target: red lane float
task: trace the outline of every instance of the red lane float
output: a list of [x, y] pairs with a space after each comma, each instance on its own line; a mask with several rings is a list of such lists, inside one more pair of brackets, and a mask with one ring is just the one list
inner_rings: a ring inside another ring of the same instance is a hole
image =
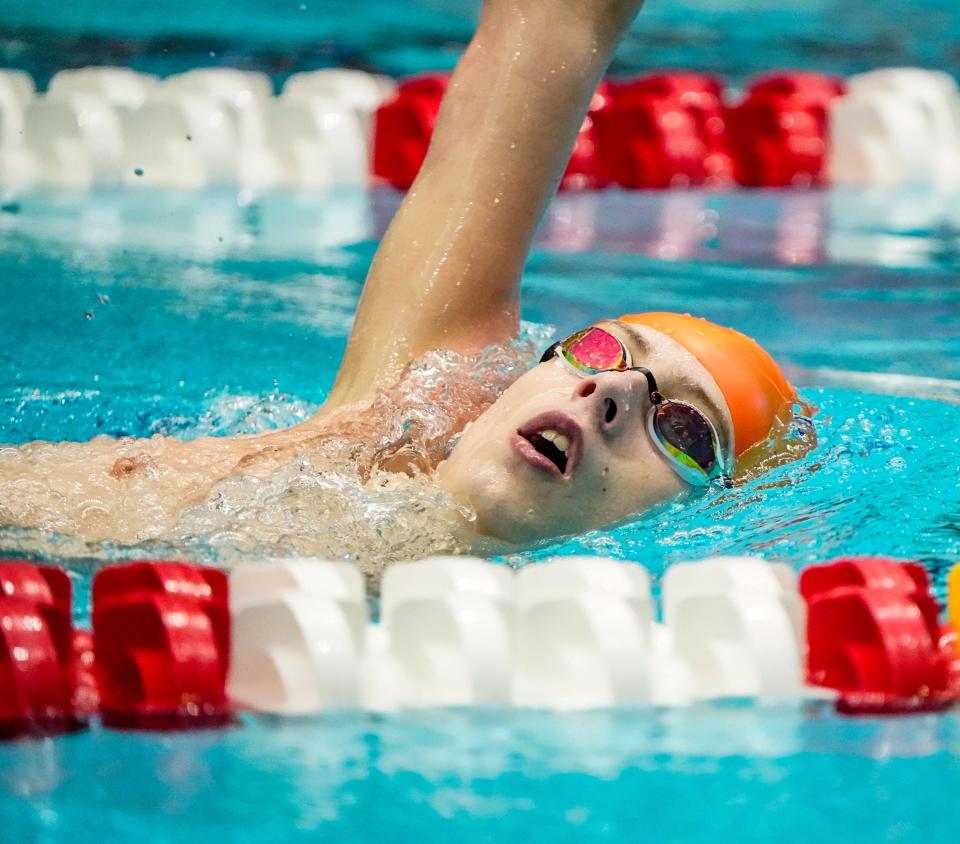
[[612, 86], [604, 80], [598, 87], [591, 100], [588, 112], [582, 124], [569, 161], [559, 186], [559, 190], [583, 190], [603, 188], [609, 181], [600, 158], [600, 143], [597, 126], [602, 115], [611, 109], [613, 102]]
[[732, 182], [732, 163], [727, 144], [725, 112], [722, 100], [723, 82], [715, 76], [690, 72], [654, 74], [624, 83], [611, 84], [612, 104], [595, 117], [600, 154], [606, 179], [632, 189], [683, 187], [700, 185], [723, 186]]
[[13, 560], [0, 560], [0, 737], [7, 738], [33, 734], [54, 734], [78, 729], [84, 725], [85, 709], [75, 707], [76, 670], [71, 612], [71, 585], [68, 575], [59, 569]]
[[102, 720], [106, 726], [149, 729], [177, 729], [224, 725], [232, 719], [224, 687], [230, 649], [230, 628], [226, 575], [222, 571], [176, 562], [140, 562], [102, 569], [93, 580], [93, 619], [95, 650], [95, 669], [100, 692]]
[[960, 564], [953, 567], [948, 577], [947, 587], [948, 601], [948, 615], [949, 621], [954, 630], [954, 632], [960, 634]]
[[432, 74], [414, 77], [402, 83], [393, 99], [378, 108], [376, 113], [373, 158], [374, 176], [384, 180], [397, 189], [406, 190], [411, 186], [424, 160], [440, 108], [441, 102], [449, 81], [447, 74]]
[[804, 187], [825, 183], [828, 140], [828, 108], [830, 103], [845, 91], [842, 81], [825, 75], [807, 72], [783, 72], [760, 77], [750, 85], [746, 98], [729, 112], [728, 121], [731, 145], [735, 152], [735, 177], [741, 185], [759, 187]]
[[[376, 113], [373, 158], [374, 176], [403, 191], [410, 188], [425, 158], [449, 79], [447, 74], [432, 74], [414, 77], [401, 84], [394, 98], [380, 107]], [[605, 81], [593, 96], [588, 114], [584, 119], [569, 162], [560, 185], [560, 189], [591, 189], [601, 187], [606, 183], [600, 172], [594, 123], [594, 115], [610, 106], [610, 92]]]
[[[828, 139], [827, 111], [831, 102], [845, 91], [841, 80], [811, 72], [780, 72], [761, 77], [752, 83], [744, 100], [732, 109], [724, 104], [722, 79], [711, 75], [685, 71], [658, 73], [623, 82], [602, 81], [594, 95], [560, 185], [561, 189], [594, 189], [613, 183], [632, 189], [730, 185], [735, 181], [748, 186], [809, 186], [824, 182]], [[373, 160], [374, 175], [399, 189], [409, 188], [424, 160], [449, 77], [441, 74], [415, 77], [401, 84], [396, 96], [377, 110]]]
[[841, 691], [838, 710], [856, 714], [935, 710], [949, 706], [960, 696], [953, 631], [939, 625], [939, 606], [930, 592], [927, 574], [920, 564], [883, 558], [851, 557], [807, 569], [800, 575], [800, 591], [807, 603], [808, 682]]

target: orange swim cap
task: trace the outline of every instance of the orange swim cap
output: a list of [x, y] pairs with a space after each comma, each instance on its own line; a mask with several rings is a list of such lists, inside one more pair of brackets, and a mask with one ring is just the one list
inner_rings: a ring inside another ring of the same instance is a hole
[[733, 422], [735, 455], [739, 457], [752, 446], [766, 439], [777, 421], [788, 419], [797, 395], [774, 360], [756, 341], [739, 332], [687, 314], [663, 312], [621, 315], [622, 322], [641, 324], [662, 332], [691, 352], [712, 376], [726, 400]]

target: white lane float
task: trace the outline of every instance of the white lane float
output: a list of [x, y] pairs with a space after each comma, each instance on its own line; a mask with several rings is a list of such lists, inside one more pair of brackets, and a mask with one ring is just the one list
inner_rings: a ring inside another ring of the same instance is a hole
[[[232, 68], [195, 69], [163, 79], [120, 67], [88, 67], [57, 72], [35, 111], [32, 150], [26, 144], [28, 112], [35, 95], [34, 81], [25, 72], [0, 69], [0, 187], [17, 190], [35, 185], [80, 188], [117, 181], [116, 162], [119, 154], [121, 182], [131, 186], [154, 185], [184, 189], [233, 184], [248, 192], [280, 187], [314, 190], [343, 186], [366, 186], [370, 181], [373, 114], [398, 91], [396, 81], [356, 70], [327, 69], [295, 74], [287, 79], [279, 96], [273, 96], [273, 81], [263, 73]], [[883, 187], [930, 184], [947, 190], [960, 184], [960, 91], [950, 74], [914, 68], [890, 68], [852, 76], [846, 83], [847, 93], [833, 100], [830, 107], [828, 173], [833, 184]], [[557, 216], [546, 236], [564, 239], [591, 237], [591, 228], [574, 219], [568, 231]], [[109, 128], [116, 123], [92, 102], [105, 103], [122, 120], [119, 133]], [[657, 245], [664, 254], [684, 251], [689, 243]]]
[[507, 567], [468, 557], [435, 557], [412, 563], [395, 564], [387, 569], [382, 580], [379, 648], [373, 648], [365, 670], [369, 685], [366, 695], [368, 708], [383, 710], [435, 706], [509, 704], [514, 644], [514, 573]]
[[207, 94], [238, 109], [242, 109], [257, 101], [263, 102], [273, 96], [273, 85], [268, 75], [262, 72], [242, 70], [233, 68], [199, 68], [167, 77], [160, 83], [164, 89], [195, 93]]
[[693, 684], [692, 695], [698, 699], [749, 697], [763, 699], [789, 699], [803, 696], [804, 690], [805, 609], [797, 589], [795, 576], [787, 566], [747, 557], [720, 557], [671, 566], [664, 575], [662, 587], [664, 624], [671, 637], [674, 657], [685, 665]]
[[[286, 184], [297, 187], [324, 188], [339, 185], [367, 186], [370, 178], [374, 128], [373, 116], [377, 108], [396, 94], [397, 83], [390, 78], [349, 69], [324, 69], [292, 75], [284, 84], [275, 113], [281, 128], [272, 135], [271, 148], [276, 150], [284, 170]], [[324, 163], [332, 154], [335, 159], [331, 168]], [[293, 131], [293, 137], [287, 136], [284, 126]], [[315, 173], [307, 163], [313, 159]]]
[[179, 90], [175, 88], [159, 88], [139, 109], [124, 114], [123, 121], [126, 143], [122, 173], [123, 183], [129, 186], [153, 186], [177, 188], [199, 188], [236, 183], [237, 174], [238, 142], [236, 126], [227, 109], [218, 99], [208, 94]]
[[105, 99], [95, 94], [78, 94], [36, 97], [30, 101], [24, 113], [21, 165], [30, 182], [44, 187], [85, 189], [95, 185], [110, 185], [120, 182], [124, 147], [122, 123], [112, 105]]
[[356, 707], [360, 702], [360, 668], [367, 625], [367, 607], [363, 581], [355, 565], [306, 559], [235, 568], [230, 577], [230, 597], [233, 639], [231, 664], [227, 682], [227, 694], [235, 704], [261, 712], [289, 715], [309, 714], [332, 709]]
[[651, 696], [649, 677], [654, 634], [653, 621], [654, 614], [648, 573], [638, 564], [591, 557], [569, 557], [527, 566], [517, 573], [517, 653], [512, 698], [515, 705], [560, 710], [575, 710], [647, 702]]
[[833, 102], [830, 114], [830, 147], [829, 174], [834, 184], [895, 186], [917, 184], [955, 185], [960, 183], [960, 94], [955, 80], [945, 73], [914, 68], [890, 68], [857, 75], [847, 80], [847, 94]]
[[106, 101], [115, 108], [135, 109], [141, 107], [158, 85], [159, 79], [154, 75], [137, 72], [127, 68], [117, 67], [93, 67], [58, 71], [51, 79], [47, 91], [47, 96], [53, 98], [70, 98], [76, 95], [91, 95]]
[[35, 97], [35, 86], [32, 78], [27, 72], [5, 69], [0, 69], [0, 148], [18, 145], [22, 136], [23, 122], [23, 113], [28, 104]]
[[190, 94], [212, 98], [226, 114], [232, 123], [236, 147], [236, 180], [241, 188], [255, 190], [276, 187], [282, 180], [275, 158], [267, 148], [266, 123], [273, 100], [273, 83], [265, 73], [228, 68], [208, 68], [192, 70], [169, 77], [162, 82], [162, 90], [169, 94]]
[[352, 109], [343, 105], [339, 100], [318, 95], [307, 97], [281, 97], [270, 101], [266, 109], [265, 145], [271, 156], [277, 184], [287, 187], [311, 189], [327, 189], [340, 186], [365, 186], [369, 181], [368, 145], [367, 134], [361, 117]]
[[287, 79], [283, 86], [281, 96], [285, 98], [309, 98], [315, 96], [338, 101], [344, 106], [366, 115], [372, 114], [379, 106], [394, 96], [398, 87], [396, 82], [389, 77], [371, 74], [357, 70], [333, 68], [294, 74]]
[[367, 625], [361, 578], [350, 565], [307, 561], [235, 570], [230, 584], [234, 619], [234, 662], [229, 681], [230, 697], [251, 709], [281, 713], [302, 713], [352, 705], [376, 712], [443, 706], [508, 705], [566, 711], [643, 704], [678, 707], [699, 700], [733, 697], [779, 700], [806, 697], [803, 667], [804, 611], [793, 573], [785, 566], [750, 558], [717, 558], [670, 567], [663, 581], [664, 624], [658, 624], [647, 571], [639, 564], [594, 557], [559, 558], [515, 571], [505, 566], [470, 557], [435, 557], [388, 567], [381, 582], [380, 623]]
[[262, 148], [264, 141], [265, 104], [273, 98], [273, 83], [265, 73], [228, 68], [194, 69], [162, 80], [161, 90], [168, 94], [192, 94], [212, 98], [229, 116], [234, 125], [234, 131], [241, 154]]
[[27, 189], [33, 185], [35, 176], [32, 158], [24, 153], [23, 146], [25, 115], [29, 102], [35, 97], [35, 87], [32, 77], [24, 71], [0, 69], [0, 189], [16, 191]]

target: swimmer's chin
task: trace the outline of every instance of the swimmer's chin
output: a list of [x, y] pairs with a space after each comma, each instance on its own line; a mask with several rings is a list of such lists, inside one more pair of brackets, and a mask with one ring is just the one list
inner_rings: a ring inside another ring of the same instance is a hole
[[630, 508], [619, 512], [596, 512], [593, 518], [584, 518], [575, 524], [568, 518], [544, 512], [544, 508], [531, 507], [528, 502], [519, 510], [512, 498], [517, 490], [501, 487], [495, 476], [486, 478], [491, 483], [483, 483], [484, 472], [473, 473], [467, 489], [460, 488], [451, 476], [444, 477], [442, 463], [436, 477], [457, 503], [458, 531], [455, 541], [457, 551], [489, 556], [522, 552], [561, 542], [596, 530], [613, 530], [639, 520], [657, 516], [675, 504], [707, 494], [708, 490], [687, 488], [663, 500], [652, 502], [638, 511]]

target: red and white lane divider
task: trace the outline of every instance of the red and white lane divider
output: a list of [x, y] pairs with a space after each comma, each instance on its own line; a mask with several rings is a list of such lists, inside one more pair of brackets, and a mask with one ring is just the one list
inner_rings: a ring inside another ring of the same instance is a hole
[[219, 726], [230, 722], [230, 709], [225, 692], [225, 680], [230, 658], [231, 621], [227, 598], [227, 575], [219, 570], [175, 562], [143, 563], [107, 567], [99, 572], [93, 582], [93, 619], [94, 667], [99, 689], [101, 717], [107, 726], [160, 729], [195, 726]]
[[354, 565], [304, 560], [272, 565], [243, 567], [232, 574], [230, 602], [233, 622], [233, 654], [226, 687], [230, 698], [239, 706], [284, 715], [307, 714], [333, 708], [357, 707], [360, 697], [360, 664], [366, 649], [368, 614], [363, 579]]
[[382, 712], [449, 705], [511, 705], [559, 711], [641, 704], [681, 706], [697, 701], [737, 697], [773, 701], [834, 697], [844, 713], [898, 713], [944, 709], [960, 699], [960, 565], [948, 580], [948, 617], [945, 622], [920, 564], [868, 557], [846, 558], [806, 569], [798, 580], [788, 567], [754, 558], [723, 557], [672, 566], [662, 580], [662, 621], [658, 621], [648, 574], [640, 565], [599, 558], [561, 558], [518, 570], [472, 558], [438, 557], [388, 568], [382, 581], [380, 623], [370, 624], [362, 578], [350, 564], [303, 559], [239, 568], [230, 574], [181, 562], [140, 562], [104, 568], [93, 580], [93, 635], [72, 626], [70, 580], [61, 569], [0, 560], [0, 736], [41, 735], [80, 729], [96, 714], [108, 728], [181, 729], [229, 725], [237, 708], [290, 716], [353, 708]]
[[927, 573], [919, 563], [902, 563], [882, 558], [848, 558], [804, 571], [799, 584], [808, 606], [808, 677], [812, 683], [840, 690], [840, 709], [849, 712], [893, 712], [944, 708], [953, 704], [960, 694], [960, 662], [957, 650], [957, 629], [940, 622], [940, 608], [931, 593]]
[[6, 563], [0, 565], [0, 737], [7, 738], [26, 733], [47, 734], [70, 731], [82, 727], [90, 710], [96, 708], [95, 692], [91, 698], [89, 683], [89, 638], [74, 633], [71, 616], [71, 583], [66, 573], [53, 567]]
[[[280, 188], [318, 189], [380, 182], [408, 189], [424, 159], [449, 77], [430, 73], [397, 83], [387, 78], [341, 68], [291, 75], [277, 97], [266, 74], [227, 68], [197, 69], [163, 79], [122, 68], [93, 67], [56, 73], [45, 93], [37, 95], [32, 79], [22, 71], [0, 70], [0, 186], [8, 191], [42, 187], [83, 189], [97, 185], [159, 186], [188, 189], [228, 184], [252, 191]], [[860, 74], [845, 80], [811, 72], [776, 72], [751, 80], [743, 93], [728, 91], [720, 77], [693, 72], [661, 72], [626, 81], [605, 80], [595, 93], [561, 184], [561, 189], [592, 189], [614, 184], [628, 189], [743, 186], [800, 188], [830, 184], [879, 185], [960, 185], [960, 94], [955, 79], [944, 73], [912, 68], [891, 68]]]
[[89, 68], [55, 74], [46, 93], [37, 95], [30, 77], [18, 71], [0, 71], [0, 187], [14, 191], [38, 187], [83, 189], [101, 185], [151, 186], [191, 189], [230, 185], [243, 189], [296, 188], [324, 189], [343, 185], [366, 185], [369, 180], [369, 156], [372, 115], [380, 104], [391, 97], [396, 86], [391, 80], [357, 71], [329, 70], [291, 76], [280, 95], [274, 97], [272, 81], [263, 73], [224, 68], [199, 69], [161, 79], [120, 68]]

